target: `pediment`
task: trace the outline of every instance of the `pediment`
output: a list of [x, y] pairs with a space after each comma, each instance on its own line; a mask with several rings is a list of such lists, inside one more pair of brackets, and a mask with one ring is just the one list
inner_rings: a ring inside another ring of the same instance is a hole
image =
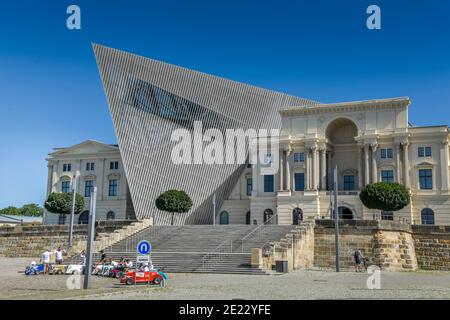
[[49, 155], [56, 156], [86, 154], [94, 154], [105, 153], [116, 152], [120, 149], [116, 146], [92, 140], [88, 140], [81, 143], [72, 146], [67, 148], [59, 149]]
[[424, 161], [422, 162], [421, 162], [415, 165], [417, 167], [431, 167], [435, 165], [436, 164], [428, 161]]

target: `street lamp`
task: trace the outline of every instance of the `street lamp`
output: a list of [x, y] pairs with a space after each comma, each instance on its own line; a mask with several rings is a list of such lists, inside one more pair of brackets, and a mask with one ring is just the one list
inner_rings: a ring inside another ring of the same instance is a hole
[[72, 204], [70, 217], [69, 232], [69, 246], [70, 248], [73, 244], [73, 231], [74, 217], [75, 211], [76, 195], [76, 191], [77, 177], [79, 177], [75, 174], [73, 175], [72, 184]]

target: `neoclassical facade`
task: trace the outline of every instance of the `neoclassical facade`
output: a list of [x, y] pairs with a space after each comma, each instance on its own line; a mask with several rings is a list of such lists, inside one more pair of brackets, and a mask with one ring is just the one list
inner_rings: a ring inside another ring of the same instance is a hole
[[[85, 197], [85, 211], [75, 217], [75, 223], [87, 223], [89, 214], [90, 193], [93, 187], [97, 187], [97, 201], [96, 220], [113, 220], [136, 219], [118, 146], [103, 143], [92, 140], [88, 140], [73, 146], [64, 148], [57, 148], [47, 157], [48, 168], [47, 196], [52, 192], [72, 192], [72, 184], [76, 176], [76, 191]], [[44, 224], [69, 224], [69, 216], [51, 213], [46, 211], [44, 217]]]
[[[265, 164], [258, 164], [246, 169], [218, 214], [220, 223], [262, 223], [268, 219], [270, 223], [287, 224], [295, 223], [299, 220], [330, 217], [330, 190], [332, 186], [333, 168], [337, 167], [339, 192], [339, 209], [342, 219], [386, 219], [416, 224], [450, 225], [449, 156], [449, 126], [415, 127], [408, 122], [408, 109], [411, 103], [409, 98], [388, 99], [316, 105], [307, 107], [297, 106], [284, 108], [279, 111], [282, 119], [279, 153], [274, 159], [279, 162], [279, 169], [273, 176], [260, 173]], [[410, 189], [412, 201], [410, 205], [398, 212], [380, 212], [366, 209], [359, 199], [359, 192], [365, 185], [379, 181], [398, 182]]]

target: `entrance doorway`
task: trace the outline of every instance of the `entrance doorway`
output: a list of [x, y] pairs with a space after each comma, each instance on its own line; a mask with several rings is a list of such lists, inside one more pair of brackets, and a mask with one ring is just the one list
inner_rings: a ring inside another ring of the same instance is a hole
[[78, 219], [78, 224], [88, 224], [89, 222], [89, 212], [90, 211], [86, 210], [84, 211], [80, 214], [80, 215]]
[[292, 224], [294, 225], [298, 225], [299, 223], [299, 222], [303, 221], [303, 211], [299, 208], [295, 208], [292, 213]]
[[[343, 206], [339, 207], [338, 206], [339, 218], [339, 219], [348, 220], [354, 219], [353, 213], [352, 210], [347, 207]], [[333, 212], [333, 219], [335, 218], [334, 211]]]

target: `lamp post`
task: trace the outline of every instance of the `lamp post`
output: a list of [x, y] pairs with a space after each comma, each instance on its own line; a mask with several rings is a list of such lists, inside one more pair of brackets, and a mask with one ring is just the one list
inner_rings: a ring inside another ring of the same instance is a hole
[[77, 175], [75, 174], [73, 175], [72, 184], [72, 202], [70, 218], [69, 231], [69, 246], [70, 248], [73, 244], [73, 231], [74, 217], [75, 211], [76, 197], [76, 193]]
[[91, 192], [90, 203], [89, 217], [88, 232], [87, 246], [86, 257], [86, 263], [84, 271], [84, 282], [83, 289], [89, 289], [89, 283], [92, 266], [92, 258], [93, 244], [95, 233], [95, 227], [96, 207], [96, 203], [97, 187], [94, 187]]
[[336, 250], [335, 255], [336, 253], [335, 260], [336, 272], [339, 272], [339, 220], [338, 199], [338, 184], [337, 165], [334, 170], [334, 207], [335, 229], [335, 248]]
[[212, 212], [213, 218], [212, 216], [213, 220], [213, 225], [214, 225], [217, 223], [215, 222], [216, 218], [216, 193], [214, 193], [213, 196], [213, 205]]

